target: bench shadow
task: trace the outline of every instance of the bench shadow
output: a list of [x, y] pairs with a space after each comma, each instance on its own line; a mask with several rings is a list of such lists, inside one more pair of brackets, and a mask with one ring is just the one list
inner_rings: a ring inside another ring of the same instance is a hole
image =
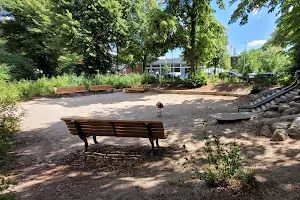
[[[135, 94], [136, 98], [132, 94], [124, 95], [124, 99], [91, 101], [95, 103], [116, 104], [125, 101], [132, 102], [131, 106], [113, 110], [109, 114], [98, 111], [91, 111], [90, 118], [101, 119], [131, 119], [156, 120], [163, 121], [165, 128], [172, 131], [167, 140], [161, 140], [161, 147], [156, 149], [156, 154], [152, 157], [150, 144], [147, 138], [132, 138], [98, 137], [99, 145], [89, 145], [88, 153], [83, 153], [83, 143], [78, 137], [70, 134], [65, 124], [61, 121], [45, 124], [44, 127], [17, 134], [18, 144], [16, 150], [11, 155], [17, 157], [15, 167], [10, 167], [8, 171], [15, 173], [14, 178], [22, 180], [16, 187], [14, 185], [18, 199], [157, 199], [211, 199], [215, 198], [226, 199], [273, 199], [277, 195], [284, 199], [298, 199], [300, 178], [297, 174], [300, 168], [299, 161], [299, 151], [289, 146], [300, 144], [292, 140], [277, 144], [270, 142], [268, 138], [263, 138], [256, 135], [260, 128], [256, 121], [245, 121], [237, 123], [223, 124], [218, 124], [209, 116], [218, 112], [221, 107], [223, 112], [236, 112], [236, 105], [244, 101], [244, 99], [229, 100], [217, 99], [206, 100], [202, 98], [164, 105], [163, 117], [157, 118], [155, 106], [142, 104], [151, 96], [146, 93], [145, 94]], [[241, 149], [247, 160], [247, 166], [254, 167], [261, 178], [261, 186], [255, 191], [235, 193], [231, 191], [213, 192], [202, 183], [198, 181], [185, 184], [178, 184], [178, 180], [184, 180], [191, 177], [192, 169], [197, 166], [200, 170], [203, 166], [204, 134], [216, 134], [220, 136], [222, 142], [227, 143], [235, 141], [240, 145]], [[78, 104], [73, 104], [67, 101], [67, 107], [86, 105], [85, 98], [78, 98]], [[56, 100], [52, 101], [41, 101], [42, 104], [57, 104]], [[207, 129], [203, 127], [203, 122], [208, 124]], [[180, 110], [180, 116], [175, 110]], [[90, 137], [89, 143], [93, 143]]]

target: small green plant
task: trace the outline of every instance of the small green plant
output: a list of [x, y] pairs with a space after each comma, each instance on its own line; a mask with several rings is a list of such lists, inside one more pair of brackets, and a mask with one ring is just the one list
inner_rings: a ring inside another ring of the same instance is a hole
[[234, 142], [230, 144], [227, 148], [221, 143], [219, 137], [215, 135], [210, 136], [205, 136], [205, 141], [206, 139], [204, 151], [206, 157], [205, 161], [208, 165], [205, 171], [201, 173], [195, 168], [194, 175], [205, 181], [210, 186], [216, 187], [219, 186], [225, 187], [229, 185], [234, 180], [240, 180], [245, 181], [248, 185], [250, 181], [254, 180], [254, 171], [249, 173], [243, 169], [242, 165], [244, 160], [242, 157], [238, 144]]
[[1, 195], [0, 196], [0, 200], [15, 200], [16, 198], [16, 194], [12, 192], [8, 192], [10, 193], [5, 193]]

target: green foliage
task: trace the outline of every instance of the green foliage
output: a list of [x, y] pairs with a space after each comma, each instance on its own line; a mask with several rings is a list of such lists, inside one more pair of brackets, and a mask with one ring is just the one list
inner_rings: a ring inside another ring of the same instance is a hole
[[228, 186], [232, 180], [240, 180], [247, 181], [252, 180], [253, 176], [254, 176], [254, 172], [248, 173], [244, 170], [242, 166], [244, 161], [241, 154], [239, 147], [235, 142], [230, 144], [229, 148], [227, 148], [222, 144], [221, 144], [218, 136], [213, 135], [211, 136], [206, 136], [205, 140], [206, 139], [204, 151], [206, 157], [205, 161], [208, 165], [204, 173], [200, 173], [196, 168], [194, 175], [207, 182], [207, 184], [214, 187], [219, 186]]
[[[241, 25], [248, 23], [248, 17], [252, 11], [260, 9], [266, 7], [269, 9], [269, 13], [278, 10], [277, 15], [278, 17], [276, 30], [273, 34], [273, 36], [269, 42], [269, 44], [280, 46], [284, 48], [288, 48], [288, 51], [291, 56], [292, 60], [292, 65], [289, 66], [288, 71], [289, 74], [293, 74], [295, 71], [300, 69], [300, 43], [299, 36], [300, 38], [299, 25], [299, 18], [300, 8], [298, 0], [277, 1], [273, 0], [258, 0], [254, 2], [246, 0], [241, 0], [238, 5], [237, 8], [232, 15], [229, 23], [233, 23], [239, 20]], [[237, 2], [239, 0], [231, 0], [230, 3], [231, 5]], [[281, 59], [275, 60], [273, 61], [277, 62], [282, 60]], [[272, 59], [268, 62], [272, 62]]]
[[173, 79], [174, 78], [170, 78], [163, 76], [162, 76], [159, 78], [159, 82], [160, 86], [175, 85], [183, 84], [183, 82], [180, 78], [176, 77]]
[[15, 79], [20, 80], [18, 79], [24, 78], [35, 79], [37, 74], [35, 73], [35, 69], [33, 61], [29, 58], [19, 54], [20, 53], [11, 53], [6, 50], [5, 47], [6, 42], [5, 41], [0, 39], [0, 80], [11, 80]]
[[[212, 59], [217, 57], [217, 53], [223, 51], [221, 50], [226, 50], [227, 39], [226, 28], [222, 24], [218, 22], [214, 16], [214, 11], [211, 6], [211, 1], [209, 0], [200, 1], [198, 0], [187, 1], [173, 0], [167, 0], [166, 3], [166, 11], [177, 18], [180, 26], [179, 31], [176, 32], [178, 36], [176, 38], [181, 44], [178, 46], [183, 47], [184, 51], [183, 53], [184, 57], [188, 62], [191, 66], [191, 71], [194, 72], [195, 68], [198, 64], [206, 64], [212, 60]], [[217, 0], [216, 2], [220, 8], [224, 8], [224, 4], [222, 0]]]
[[0, 200], [15, 200], [16, 198], [16, 194], [11, 192], [9, 193], [7, 193], [0, 195]]
[[9, 99], [0, 99], [0, 165], [4, 165], [3, 164], [6, 160], [7, 153], [12, 150], [14, 142], [13, 137], [13, 133], [15, 133], [19, 128], [19, 124], [21, 116], [22, 118], [22, 113], [18, 112], [19, 110], [14, 101], [12, 101]]
[[106, 75], [98, 74], [90, 76], [85, 76], [83, 73], [79, 76], [75, 75], [68, 75], [64, 75], [55, 77], [48, 78], [44, 76], [40, 78], [35, 81], [25, 80], [23, 79], [19, 81], [10, 82], [6, 82], [0, 81], [0, 101], [3, 100], [8, 99], [12, 101], [20, 101], [28, 99], [32, 99], [33, 97], [44, 96], [55, 96], [53, 89], [53, 87], [73, 86], [77, 86], [84, 85], [88, 90], [88, 86], [94, 84], [111, 84], [115, 88], [123, 88], [131, 86], [137, 86], [146, 84], [156, 83], [157, 81], [155, 78], [147, 74], [141, 74], [143, 75], [135, 74], [131, 74], [127, 76], [124, 76], [109, 74]]
[[192, 74], [190, 74], [188, 78], [184, 80], [183, 79], [183, 84], [188, 87], [194, 87], [192, 88], [200, 87], [207, 84], [207, 83], [209, 79], [208, 75], [203, 70], [199, 70]]

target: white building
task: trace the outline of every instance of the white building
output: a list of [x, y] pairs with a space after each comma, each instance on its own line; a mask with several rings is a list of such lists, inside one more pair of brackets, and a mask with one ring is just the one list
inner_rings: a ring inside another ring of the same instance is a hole
[[[173, 72], [178, 75], [189, 73], [191, 67], [186, 64], [188, 63], [181, 58], [175, 58], [173, 59], [160, 59], [152, 63], [147, 65], [145, 69], [145, 72], [156, 74], [157, 72], [161, 75], [164, 75], [168, 73], [173, 73]], [[223, 68], [207, 68], [204, 66], [199, 66], [198, 69], [202, 69], [209, 74], [213, 74], [214, 72], [217, 74], [221, 73], [225, 71]], [[169, 67], [169, 72], [167, 72], [164, 70], [166, 63]], [[174, 68], [173, 66], [174, 63]]]
[[[146, 65], [145, 72], [151, 73], [155, 73], [154, 74], [158, 72], [160, 75], [164, 75], [168, 73], [173, 72], [179, 75], [184, 74], [189, 72], [190, 68], [191, 67], [187, 65], [187, 62], [182, 60], [182, 58], [176, 58], [172, 59], [160, 59], [150, 64]], [[167, 72], [164, 70], [166, 63], [169, 67], [169, 72]], [[174, 68], [173, 66], [174, 64]]]

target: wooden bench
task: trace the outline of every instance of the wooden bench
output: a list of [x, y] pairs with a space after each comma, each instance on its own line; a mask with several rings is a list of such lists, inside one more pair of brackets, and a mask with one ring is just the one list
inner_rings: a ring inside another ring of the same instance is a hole
[[53, 88], [55, 93], [60, 95], [60, 96], [64, 94], [80, 93], [84, 94], [86, 91], [87, 93], [87, 91], [84, 86], [72, 86], [70, 87], [55, 87]]
[[154, 140], [156, 140], [156, 145], [159, 146], [158, 139], [165, 139], [168, 137], [169, 131], [164, 130], [163, 123], [159, 121], [147, 121], [125, 120], [102, 120], [79, 118], [62, 118], [61, 120], [65, 122], [71, 134], [77, 135], [84, 141], [85, 145], [85, 151], [87, 151], [88, 146], [87, 137], [92, 136], [96, 145], [98, 143], [95, 136], [106, 136], [125, 137], [129, 137], [148, 138], [152, 146], [152, 150], [154, 151]]
[[90, 91], [94, 92], [94, 94], [98, 92], [99, 91], [107, 91], [112, 92], [113, 88], [112, 85], [90, 85], [89, 88]]
[[146, 88], [142, 87], [132, 87], [130, 88], [126, 88], [124, 89], [126, 93], [127, 92], [145, 92], [146, 90]]

